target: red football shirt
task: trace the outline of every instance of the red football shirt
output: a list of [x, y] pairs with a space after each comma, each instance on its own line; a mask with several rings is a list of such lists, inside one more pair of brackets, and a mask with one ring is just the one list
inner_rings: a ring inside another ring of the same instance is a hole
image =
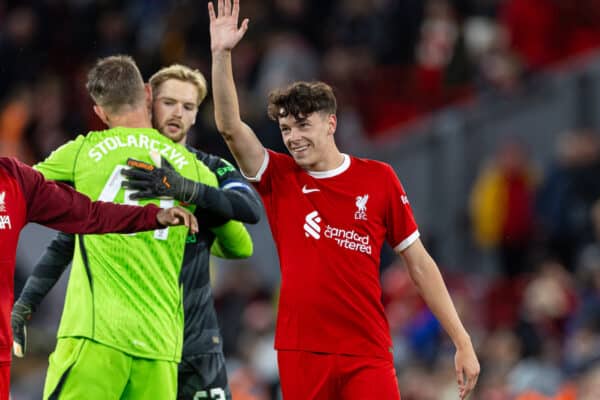
[[405, 191], [390, 165], [381, 162], [344, 155], [344, 163], [333, 171], [309, 172], [298, 166], [290, 156], [268, 150], [264, 163], [253, 181], [263, 200], [273, 236], [279, 255], [282, 280], [275, 343], [276, 349], [372, 356], [390, 358], [392, 344], [382, 302], [379, 271], [380, 251], [385, 239], [396, 249], [403, 250], [420, 237]]
[[10, 315], [13, 305], [14, 265], [19, 233], [28, 222], [36, 222], [69, 233], [86, 233], [131, 232], [156, 229], [158, 225], [156, 218], [159, 208], [155, 206], [137, 207], [100, 202], [93, 202], [86, 196], [63, 184], [45, 180], [42, 174], [13, 158], [0, 157], [0, 366], [10, 360], [12, 341], [12, 334], [10, 324]]

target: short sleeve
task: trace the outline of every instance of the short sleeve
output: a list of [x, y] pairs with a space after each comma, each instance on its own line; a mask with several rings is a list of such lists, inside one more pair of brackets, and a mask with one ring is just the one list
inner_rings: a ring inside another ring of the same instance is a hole
[[400, 181], [391, 167], [392, 166], [386, 165], [387, 178], [388, 182], [386, 186], [389, 188], [387, 202], [386, 221], [387, 229], [386, 239], [396, 252], [405, 250], [419, 238], [419, 232], [408, 197]]
[[74, 175], [75, 163], [85, 139], [84, 135], [80, 135], [74, 140], [69, 141], [55, 150], [43, 161], [35, 165], [33, 168], [42, 173], [46, 179], [59, 181], [74, 182]]

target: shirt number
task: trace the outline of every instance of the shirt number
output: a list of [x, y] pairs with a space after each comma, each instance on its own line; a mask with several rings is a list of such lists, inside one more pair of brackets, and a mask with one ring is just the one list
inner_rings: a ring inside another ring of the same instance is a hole
[[[104, 186], [99, 196], [98, 200], [108, 202], [115, 202], [116, 196], [122, 188], [121, 185], [125, 178], [120, 172], [127, 167], [122, 165], [118, 165], [114, 169]], [[160, 240], [167, 240], [168, 236], [168, 226], [167, 228], [159, 229], [154, 231], [154, 238]], [[124, 199], [123, 204], [132, 205], [139, 205], [138, 201], [129, 199], [129, 196], [135, 191], [129, 190], [125, 190]], [[169, 200], [161, 199], [159, 206], [162, 208], [170, 208], [174, 206], [174, 200], [170, 199]]]
[[194, 397], [193, 400], [200, 400], [204, 399], [213, 400], [226, 400], [226, 398], [225, 391], [221, 388], [212, 388], [209, 392], [205, 391], [200, 391], [196, 392]]

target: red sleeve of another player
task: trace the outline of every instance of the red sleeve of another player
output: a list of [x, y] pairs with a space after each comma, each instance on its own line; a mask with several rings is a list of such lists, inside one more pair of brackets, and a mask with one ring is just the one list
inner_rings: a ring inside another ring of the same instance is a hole
[[36, 222], [69, 233], [102, 233], [117, 232], [124, 233], [156, 229], [158, 225], [156, 218], [159, 208], [151, 205], [143, 207], [129, 206], [103, 202], [92, 202], [90, 198], [78, 192], [69, 186], [64, 184], [46, 180], [41, 173], [22, 163], [15, 161], [15, 167], [16, 177], [20, 182], [27, 204], [27, 221]]
[[387, 200], [388, 204], [386, 216], [386, 224], [387, 231], [386, 238], [388, 242], [395, 250], [400, 251], [404, 250], [418, 239], [419, 235], [418, 228], [407, 196], [401, 183], [391, 167], [387, 165], [388, 171], [388, 183], [385, 185], [388, 189], [388, 196]]

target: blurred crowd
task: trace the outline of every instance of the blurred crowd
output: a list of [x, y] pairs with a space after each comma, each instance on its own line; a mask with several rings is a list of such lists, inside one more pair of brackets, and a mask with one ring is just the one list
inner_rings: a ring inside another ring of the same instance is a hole
[[[585, 0], [242, 0], [242, 16], [250, 18], [250, 29], [234, 53], [234, 68], [244, 120], [254, 127], [267, 147], [283, 150], [278, 128], [266, 117], [266, 95], [270, 89], [294, 80], [322, 79], [333, 85], [340, 104], [338, 138], [342, 151], [352, 151], [365, 140], [379, 140], [399, 131], [398, 127], [453, 102], [476, 100], [480, 96], [508, 96], [522, 92], [538, 72], [600, 47], [600, 1]], [[477, 248], [494, 265], [493, 274], [446, 275], [449, 287], [481, 357], [482, 373], [474, 400], [600, 400], [600, 135], [588, 129], [565, 133], [557, 144], [555, 160], [547, 166], [532, 165], [531, 149], [516, 139], [507, 139], [481, 168], [471, 192], [470, 225]], [[101, 0], [0, 0], [0, 155], [16, 155], [30, 164], [40, 160], [64, 142], [88, 130], [101, 129], [84, 86], [86, 72], [97, 57], [120, 53], [132, 54], [146, 78], [162, 66], [177, 62], [197, 68], [210, 78], [210, 51], [206, 2], [182, 0], [131, 0], [124, 2]], [[269, 400], [278, 398], [276, 355], [272, 347], [277, 298], [277, 265], [257, 265], [244, 260], [234, 267], [216, 265], [214, 291], [230, 374], [230, 384], [236, 400]], [[416, 292], [400, 262], [387, 255], [382, 274], [383, 298], [395, 345], [395, 357], [403, 400], [448, 400], [457, 398], [452, 345]], [[32, 332], [30, 356], [14, 365], [15, 400], [39, 397], [48, 352], [52, 350], [54, 332], [41, 324]], [[209, 95], [191, 135], [193, 146], [230, 158], [219, 135], [215, 133]]]
[[586, 128], [563, 134], [557, 142], [554, 160], [542, 168], [534, 164], [530, 149], [517, 139], [507, 139], [482, 167], [471, 192], [470, 211], [474, 241], [496, 263], [495, 274], [477, 289], [476, 302], [466, 306], [478, 305], [467, 314], [479, 316], [475, 330], [481, 337], [479, 352], [482, 359], [482, 373], [479, 391], [483, 399], [600, 399], [600, 271], [600, 134]]
[[[525, 77], [567, 58], [584, 53], [600, 46], [600, 2], [592, 0], [291, 0], [243, 0], [241, 13], [251, 19], [250, 30], [234, 54], [234, 68], [244, 116], [263, 136], [266, 144], [281, 149], [278, 131], [265, 115], [266, 94], [270, 89], [294, 80], [322, 79], [334, 85], [340, 103], [339, 141], [349, 149], [357, 142], [394, 134], [399, 126], [442, 106], [481, 95], [505, 95], [519, 90]], [[31, 162], [42, 159], [54, 148], [79, 133], [100, 128], [83, 85], [86, 71], [97, 57], [120, 53], [132, 54], [147, 78], [160, 67], [176, 62], [196, 67], [210, 77], [210, 53], [207, 12], [204, 2], [181, 0], [132, 0], [125, 2], [106, 0], [5, 0], [0, 2], [0, 146], [3, 154], [15, 154]], [[212, 114], [207, 105], [196, 129], [195, 144], [215, 151], [224, 149], [213, 129]]]

